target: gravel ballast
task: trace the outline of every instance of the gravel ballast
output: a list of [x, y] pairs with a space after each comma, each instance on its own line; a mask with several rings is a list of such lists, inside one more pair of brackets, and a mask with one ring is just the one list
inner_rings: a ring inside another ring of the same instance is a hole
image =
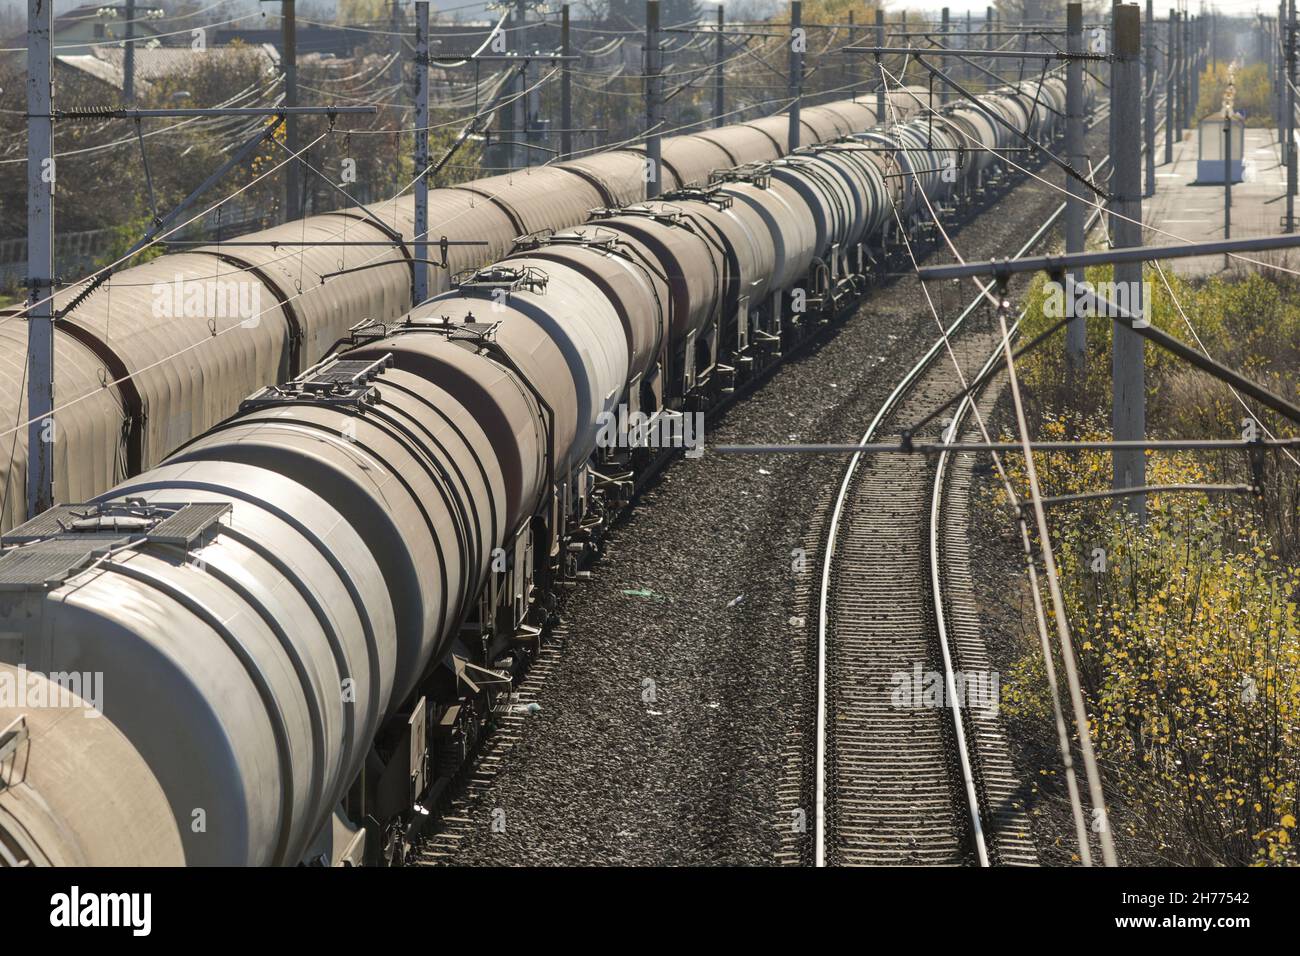
[[[724, 444], [855, 441], [902, 374], [934, 340], [936, 328], [915, 278], [903, 278], [875, 290], [851, 318], [815, 347], [788, 361], [707, 430], [704, 456], [674, 461], [609, 538], [590, 579], [571, 589], [562, 608], [567, 637], [559, 665], [534, 692], [541, 709], [528, 723], [483, 798], [469, 808], [474, 825], [452, 862], [464, 865], [609, 864], [645, 865], [770, 864], [782, 861], [782, 832], [788, 828], [789, 802], [777, 794], [788, 768], [788, 742], [811, 712], [811, 687], [792, 664], [792, 642], [815, 634], [816, 606], [808, 600], [822, 557], [809, 551], [800, 575], [795, 550], [823, 537], [816, 503], [827, 501], [843, 475], [845, 457], [724, 455], [707, 449]], [[1013, 253], [1060, 201], [1060, 192], [1026, 180], [953, 235], [966, 259]], [[945, 321], [950, 321], [970, 296], [970, 285], [931, 288]]]

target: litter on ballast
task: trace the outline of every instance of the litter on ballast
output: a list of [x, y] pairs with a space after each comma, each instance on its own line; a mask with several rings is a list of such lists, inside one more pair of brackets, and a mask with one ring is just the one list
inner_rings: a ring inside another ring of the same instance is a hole
[[666, 596], [645, 588], [638, 589], [623, 589], [621, 593], [625, 596], [636, 597], [648, 600], [656, 601], [661, 603], [666, 602], [672, 603], [671, 597]]

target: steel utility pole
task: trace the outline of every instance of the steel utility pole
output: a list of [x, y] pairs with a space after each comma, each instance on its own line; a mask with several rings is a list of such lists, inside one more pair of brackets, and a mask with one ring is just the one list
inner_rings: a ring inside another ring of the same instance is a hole
[[[517, 82], [517, 92], [512, 111], [512, 129], [509, 134], [512, 144], [507, 152], [510, 157], [510, 167], [515, 170], [526, 166], [529, 159], [527, 148], [523, 145], [528, 139], [528, 93], [530, 77], [529, 67], [525, 65], [518, 71]], [[515, 6], [512, 41], [512, 49], [521, 56], [527, 55], [527, 0], [516, 0]]]
[[[1112, 320], [1113, 432], [1116, 441], [1145, 439], [1145, 393], [1144, 338], [1126, 326]], [[1140, 77], [1141, 27], [1139, 8], [1133, 3], [1115, 7], [1115, 47], [1111, 101], [1119, 131], [1136, 130], [1140, 120]], [[1119, 136], [1110, 143], [1114, 167], [1112, 208], [1118, 215], [1112, 217], [1113, 246], [1117, 248], [1141, 246], [1142, 240], [1141, 162], [1139, 141], [1134, 136]], [[1145, 316], [1141, 261], [1114, 265], [1115, 288], [1125, 290], [1127, 310], [1135, 316]], [[1114, 453], [1112, 485], [1116, 489], [1145, 486], [1145, 459], [1142, 451], [1125, 450]], [[1145, 496], [1134, 495], [1126, 499], [1130, 513], [1140, 519], [1145, 514]]]
[[395, 95], [400, 95], [403, 78], [403, 53], [402, 25], [401, 0], [391, 0], [391, 7], [389, 23], [392, 40], [396, 53], [389, 67], [389, 84], [395, 88]]
[[1167, 25], [1166, 72], [1165, 82], [1166, 96], [1165, 164], [1171, 164], [1173, 160], [1174, 133], [1176, 124], [1176, 81], [1176, 55], [1177, 11], [1171, 8]]
[[800, 146], [800, 115], [802, 94], [804, 35], [801, 16], [802, 10], [801, 0], [791, 0], [791, 23], [788, 87], [791, 102], [788, 112], [788, 128], [789, 150], [792, 152]]
[[134, 104], [135, 92], [134, 87], [135, 71], [134, 24], [136, 8], [134, 0], [125, 0], [125, 13], [126, 17], [124, 47], [124, 81], [123, 92], [124, 102], [128, 105]]
[[1182, 89], [1180, 93], [1180, 131], [1190, 127], [1194, 106], [1191, 100], [1193, 93], [1192, 77], [1194, 53], [1191, 41], [1192, 37], [1191, 30], [1192, 16], [1188, 10], [1181, 19], [1182, 35], [1180, 48], [1182, 75]]
[[[883, 74], [881, 70], [882, 56], [878, 52], [874, 56], [876, 72], [876, 115], [875, 120], [877, 125], [887, 125], [887, 111], [885, 85]], [[876, 45], [882, 48], [886, 45], [885, 40], [886, 35], [885, 26], [884, 12], [882, 7], [877, 7], [875, 14], [875, 31]]]
[[53, 104], [51, 74], [51, 3], [46, 0], [28, 0], [27, 88], [28, 138], [27, 175], [28, 370], [27, 411], [27, 518], [32, 518], [53, 506], [54, 445], [53, 396], [54, 354], [53, 329], [54, 306], [53, 203], [55, 183], [55, 161], [53, 145]]
[[1155, 41], [1156, 33], [1154, 17], [1154, 0], [1146, 0], [1145, 66], [1143, 87], [1144, 101], [1144, 121], [1143, 126], [1145, 149], [1145, 182], [1144, 197], [1154, 196], [1156, 187], [1155, 170], [1155, 136], [1156, 118], [1155, 101], [1156, 79], [1156, 52]]
[[645, 81], [647, 132], [646, 145], [646, 195], [648, 200], [658, 197], [661, 192], [661, 131], [659, 75], [660, 71], [659, 41], [660, 9], [660, 0], [646, 0]]
[[991, 5], [986, 8], [985, 26], [986, 38], [986, 49], [991, 51], [994, 47], [994, 33], [995, 29], [994, 20], [994, 9]]
[[1295, 227], [1294, 203], [1297, 183], [1297, 162], [1295, 142], [1295, 90], [1294, 86], [1296, 75], [1295, 0], [1287, 0], [1285, 29], [1285, 72], [1283, 86], [1283, 130], [1285, 138], [1284, 151], [1287, 182], [1284, 233], [1292, 233]]
[[717, 10], [715, 53], [714, 82], [713, 128], [721, 128], [725, 122], [725, 17], [724, 4], [719, 4]]
[[[299, 148], [298, 117], [291, 113], [286, 116], [285, 127], [285, 144], [292, 157], [285, 167], [285, 203], [286, 219], [291, 221], [301, 218], [301, 166], [297, 157]], [[296, 23], [295, 0], [281, 0], [281, 7], [283, 59], [282, 67], [285, 81], [285, 105], [292, 108], [298, 106], [298, 98], [296, 64]]]
[[[1284, 91], [1285, 85], [1283, 81], [1285, 57], [1282, 48], [1285, 43], [1284, 36], [1287, 0], [1280, 0], [1274, 38], [1274, 69], [1272, 74], [1274, 90], [1274, 102], [1276, 126], [1279, 132], [1279, 140], [1284, 123]], [[1285, 151], [1282, 158], [1285, 164]]]
[[[973, 49], [975, 45], [972, 34], [972, 15], [969, 8], [966, 13], [966, 30], [962, 45], [967, 46]], [[976, 78], [973, 63], [965, 64], [964, 74], [967, 85], [971, 84]]]
[[560, 159], [569, 159], [572, 154], [572, 135], [573, 129], [572, 96], [571, 49], [570, 4], [566, 3], [562, 7], [561, 30], [561, 53], [564, 58], [561, 62], [561, 114]]
[[[1224, 106], [1224, 167], [1225, 171], [1224, 180], [1224, 240], [1231, 239], [1231, 197], [1232, 175], [1232, 107]], [[1224, 254], [1224, 269], [1228, 268], [1230, 264], [1230, 255]]]
[[[1066, 68], [1066, 152], [1068, 165], [1077, 170], [1087, 169], [1084, 152], [1083, 63], [1078, 59], [1069, 59]], [[1067, 253], [1084, 251], [1085, 242], [1084, 186], [1074, 176], [1065, 175], [1065, 183], [1068, 195], [1065, 213], [1065, 241]], [[1067, 369], [1077, 385], [1081, 385], [1086, 358], [1086, 319], [1081, 316], [1070, 319], [1067, 327], [1066, 342]], [[1084, 51], [1082, 2], [1072, 2], [1067, 5], [1067, 53], [1078, 54]], [[1066, 301], [1072, 303], [1074, 298], [1071, 286], [1082, 279], [1082, 271], [1067, 275]]]
[[[842, 64], [847, 62], [847, 67], [843, 68], [849, 79], [847, 83], [841, 76], [840, 86], [844, 86], [850, 98], [856, 101], [856, 71], [854, 67], [856, 63], [856, 57], [847, 57], [841, 60]], [[848, 46], [851, 50], [856, 45], [856, 24], [854, 11], [850, 10], [848, 14]]]
[[[1115, 30], [1116, 12], [1122, 0], [1111, 0], [1111, 10], [1107, 49], [1112, 54], [1115, 48]], [[1108, 117], [1108, 143], [1113, 145], [1117, 137], [1117, 127], [1118, 117], [1112, 108]], [[1115, 82], [1115, 67], [1113, 61], [1108, 66], [1107, 78], [1113, 90]], [[1110, 220], [1108, 216], [1104, 221], [1108, 236], [1111, 228]], [[1114, 174], [1114, 167], [1112, 163], [1111, 172], [1111, 179]]]
[[415, 0], [416, 24], [415, 86], [416, 94], [415, 128], [415, 169], [418, 174], [415, 184], [414, 201], [414, 257], [413, 306], [422, 303], [428, 298], [428, 265], [424, 260], [428, 258], [427, 248], [428, 232], [428, 199], [429, 187], [427, 173], [430, 164], [429, 145], [429, 0]]
[[[944, 37], [943, 46], [948, 46], [949, 42], [947, 38], [950, 28], [950, 12], [948, 7], [943, 7], [941, 13], [941, 33]], [[947, 84], [940, 84], [940, 101], [941, 105], [947, 103], [949, 99], [949, 92]]]

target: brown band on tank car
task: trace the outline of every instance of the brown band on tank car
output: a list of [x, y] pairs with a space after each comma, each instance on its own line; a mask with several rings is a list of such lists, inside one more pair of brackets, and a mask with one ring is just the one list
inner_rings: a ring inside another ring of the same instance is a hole
[[139, 473], [143, 466], [143, 450], [145, 417], [144, 402], [136, 383], [122, 359], [109, 345], [88, 329], [60, 317], [54, 323], [56, 329], [67, 334], [91, 351], [102, 363], [119, 395], [127, 412], [123, 425], [123, 440], [125, 447], [127, 474]]

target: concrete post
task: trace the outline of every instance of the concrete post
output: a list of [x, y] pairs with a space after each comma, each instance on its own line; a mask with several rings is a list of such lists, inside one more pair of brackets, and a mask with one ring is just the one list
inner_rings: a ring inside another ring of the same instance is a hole
[[714, 128], [721, 128], [725, 123], [725, 44], [724, 37], [725, 21], [724, 17], [725, 11], [723, 4], [719, 4], [717, 10], [717, 35], [715, 45], [713, 122]]
[[571, 62], [567, 57], [572, 56], [570, 20], [570, 4], [566, 3], [562, 5], [561, 22], [561, 54], [567, 59], [561, 60], [561, 114], [560, 159], [567, 159], [572, 156], [573, 148], [572, 77]]
[[1145, 182], [1144, 197], [1154, 196], [1156, 187], [1155, 170], [1155, 136], [1156, 116], [1155, 105], [1156, 53], [1155, 42], [1156, 32], [1154, 18], [1154, 0], [1146, 0], [1145, 57], [1145, 66], [1143, 82], [1144, 116], [1143, 126], [1145, 157]]
[[413, 306], [424, 302], [429, 296], [427, 263], [420, 261], [428, 258], [428, 200], [429, 186], [426, 172], [430, 164], [429, 145], [429, 0], [415, 0], [416, 26], [415, 91], [415, 170], [418, 174], [414, 191], [414, 258]]
[[803, 81], [803, 54], [805, 47], [805, 36], [802, 26], [802, 0], [791, 0], [791, 25], [789, 65], [789, 95], [791, 102], [788, 113], [788, 131], [790, 150], [793, 151], [800, 146], [800, 115]]
[[[1084, 149], [1083, 65], [1081, 60], [1073, 59], [1066, 62], [1066, 160], [1072, 168], [1083, 171], [1087, 167]], [[1084, 185], [1068, 174], [1064, 179], [1068, 195], [1064, 222], [1066, 253], [1085, 251], [1085, 227]], [[1081, 385], [1086, 358], [1086, 328], [1084, 317], [1071, 318], [1067, 326], [1066, 343], [1067, 368], [1077, 389]], [[1081, 53], [1084, 49], [1082, 2], [1072, 2], [1067, 5], [1067, 53]], [[1082, 280], [1082, 269], [1070, 273], [1067, 278], [1067, 301], [1074, 301], [1069, 286]]]
[[659, 95], [660, 52], [659, 48], [660, 0], [647, 0], [646, 9], [645, 72], [647, 134], [646, 139], [646, 195], [649, 200], [658, 197], [661, 192], [661, 123]]
[[52, 4], [46, 0], [28, 0], [27, 88], [28, 136], [27, 177], [28, 370], [27, 409], [28, 416], [27, 517], [32, 518], [52, 507], [55, 440], [53, 413], [53, 275], [54, 197], [56, 165], [53, 144], [51, 52]]
[[[1138, 440], [1145, 438], [1145, 391], [1144, 340], [1138, 333], [1117, 322], [1112, 322], [1113, 428], [1115, 441]], [[1120, 4], [1115, 9], [1114, 83], [1111, 92], [1112, 109], [1118, 115], [1117, 130], [1130, 131], [1139, 128], [1141, 104], [1140, 71], [1141, 38], [1140, 10], [1135, 4]], [[1114, 168], [1112, 209], [1119, 215], [1111, 218], [1115, 248], [1142, 245], [1142, 217], [1140, 140], [1132, 135], [1120, 135], [1110, 144]], [[1145, 458], [1142, 450], [1113, 452], [1113, 488], [1135, 487], [1145, 485]], [[1115, 265], [1114, 280], [1132, 314], [1144, 315], [1141, 262]], [[1145, 513], [1145, 496], [1135, 495], [1125, 499], [1129, 512], [1140, 519]]]

